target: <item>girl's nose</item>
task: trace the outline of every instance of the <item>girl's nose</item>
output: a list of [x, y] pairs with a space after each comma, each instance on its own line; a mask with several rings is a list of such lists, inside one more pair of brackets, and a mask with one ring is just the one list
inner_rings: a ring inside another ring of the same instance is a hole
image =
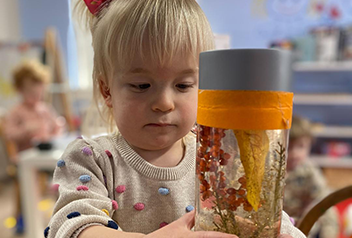
[[166, 112], [173, 111], [175, 107], [173, 97], [171, 94], [171, 92], [157, 92], [153, 103], [152, 106], [152, 110], [158, 112]]

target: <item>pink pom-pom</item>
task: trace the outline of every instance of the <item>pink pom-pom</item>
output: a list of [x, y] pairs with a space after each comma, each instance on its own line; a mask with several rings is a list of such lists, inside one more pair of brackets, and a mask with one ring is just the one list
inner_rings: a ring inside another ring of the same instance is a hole
[[112, 155], [110, 151], [109, 150], [105, 150], [105, 152], [109, 158], [112, 158]]
[[145, 207], [146, 206], [142, 203], [136, 203], [134, 206], [134, 208], [138, 211], [142, 211]]
[[86, 186], [83, 185], [79, 186], [76, 188], [78, 192], [79, 191], [87, 191], [90, 189]]
[[93, 154], [92, 150], [88, 147], [84, 147], [82, 150], [83, 154], [88, 155], [86, 156], [91, 156]]
[[290, 220], [293, 225], [295, 225], [295, 219], [291, 217], [289, 217]]
[[59, 186], [61, 185], [57, 184], [53, 184], [51, 187], [52, 191], [57, 192], [58, 192]]
[[123, 193], [126, 189], [125, 185], [121, 185], [117, 187], [115, 188], [117, 189], [115, 189], [117, 193]]
[[112, 200], [112, 206], [114, 210], [117, 210], [118, 208], [118, 203], [114, 200]]
[[169, 224], [166, 222], [162, 222], [161, 224], [160, 222], [159, 228], [161, 228]]

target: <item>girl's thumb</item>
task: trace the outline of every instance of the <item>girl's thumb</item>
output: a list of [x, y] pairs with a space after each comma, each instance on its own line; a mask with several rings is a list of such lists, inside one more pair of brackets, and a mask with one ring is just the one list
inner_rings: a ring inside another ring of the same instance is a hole
[[192, 211], [188, 213], [187, 213], [180, 218], [179, 219], [178, 221], [184, 226], [185, 226], [189, 229], [192, 229], [195, 223], [195, 210]]

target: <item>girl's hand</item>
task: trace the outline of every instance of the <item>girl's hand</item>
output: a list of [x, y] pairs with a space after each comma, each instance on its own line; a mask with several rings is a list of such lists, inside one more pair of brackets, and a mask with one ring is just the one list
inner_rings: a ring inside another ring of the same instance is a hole
[[[237, 236], [218, 232], [212, 231], [198, 231], [194, 232], [190, 230], [194, 226], [195, 220], [195, 210], [186, 214], [177, 220], [156, 231], [145, 236], [145, 238], [162, 238], [166, 237], [173, 238], [181, 238], [185, 237], [190, 238], [238, 238]], [[288, 237], [282, 237], [285, 238], [290, 238]]]

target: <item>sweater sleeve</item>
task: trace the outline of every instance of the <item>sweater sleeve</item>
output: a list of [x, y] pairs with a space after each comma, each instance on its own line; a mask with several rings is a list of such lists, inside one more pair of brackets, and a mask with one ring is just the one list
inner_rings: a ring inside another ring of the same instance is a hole
[[294, 238], [306, 238], [306, 236], [297, 228], [293, 225], [289, 218], [288, 214], [283, 211], [282, 213], [282, 217], [281, 232], [279, 233], [283, 234], [287, 234], [290, 235]]
[[69, 144], [61, 159], [58, 162], [54, 174], [54, 183], [59, 185], [59, 199], [55, 205], [53, 214], [48, 227], [44, 230], [45, 237], [54, 238], [60, 238], [77, 237], [84, 229], [94, 225], [103, 225], [114, 229], [118, 229], [118, 225], [111, 218], [114, 212], [118, 207], [117, 203], [113, 199], [113, 181], [112, 164], [109, 160], [109, 156], [103, 150], [99, 149], [99, 145], [95, 143], [93, 148], [92, 144], [82, 139], [78, 139]]

